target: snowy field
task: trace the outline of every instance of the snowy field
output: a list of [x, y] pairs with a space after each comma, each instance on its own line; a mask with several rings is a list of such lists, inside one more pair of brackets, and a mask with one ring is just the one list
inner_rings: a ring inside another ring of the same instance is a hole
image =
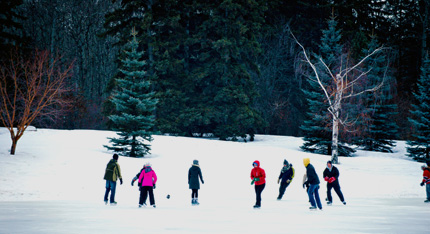
[[[326, 195], [326, 185], [322, 177], [328, 156], [310, 154], [298, 150], [303, 140], [293, 137], [257, 135], [254, 142], [229, 142], [206, 139], [164, 136], [154, 136], [151, 155], [141, 159], [119, 157], [124, 183], [117, 186], [116, 199], [118, 206], [104, 205], [103, 200], [105, 189], [104, 172], [106, 165], [113, 155], [102, 146], [108, 143], [107, 137], [114, 137], [115, 133], [107, 131], [75, 130], [71, 131], [41, 129], [26, 132], [18, 144], [16, 156], [9, 156], [10, 136], [5, 128], [0, 128], [0, 233], [206, 233], [429, 233], [430, 215], [430, 204], [425, 204], [425, 188], [419, 186], [422, 179], [421, 163], [414, 162], [405, 156], [405, 143], [399, 141], [394, 154], [359, 151], [352, 158], [341, 158], [338, 166], [340, 173], [339, 180], [347, 205], [343, 206], [333, 190], [333, 206], [327, 206], [323, 201], [323, 211], [310, 211], [307, 195], [302, 187], [302, 179], [305, 169], [302, 162], [304, 157], [309, 157], [321, 179], [320, 197], [324, 202]], [[139, 188], [130, 184], [133, 177], [138, 173], [145, 162], [151, 162], [158, 177], [157, 187], [154, 191], [157, 208], [138, 208]], [[250, 184], [250, 173], [253, 160], [259, 160], [267, 175], [265, 189], [262, 194], [262, 209], [253, 209], [255, 198], [254, 188]], [[194, 158], [199, 160], [205, 182], [199, 191], [200, 206], [191, 206], [191, 192], [188, 188], [187, 174]], [[296, 175], [281, 201], [277, 201], [278, 187], [277, 180], [284, 158], [294, 165]]]

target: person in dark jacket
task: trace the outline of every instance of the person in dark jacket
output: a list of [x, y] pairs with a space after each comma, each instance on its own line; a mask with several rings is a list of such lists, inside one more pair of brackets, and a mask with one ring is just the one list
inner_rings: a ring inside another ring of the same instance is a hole
[[277, 198], [277, 200], [281, 200], [286, 190], [286, 189], [289, 185], [294, 177], [295, 173], [295, 171], [292, 165], [286, 160], [284, 160], [284, 165], [282, 169], [278, 178], [278, 185], [280, 182], [279, 194]]
[[343, 204], [346, 205], [346, 202], [344, 201], [344, 197], [341, 191], [338, 176], [339, 178], [339, 173], [338, 169], [334, 166], [333, 166], [331, 161], [327, 161], [327, 166], [323, 173], [324, 180], [327, 181], [327, 200], [328, 198], [327, 204], [330, 205], [332, 204], [332, 200], [331, 189], [333, 188]]
[[319, 195], [318, 191], [320, 182], [316, 172], [312, 164], [310, 164], [310, 159], [306, 157], [303, 161], [305, 168], [306, 166], [306, 171], [307, 179], [304, 183], [302, 188], [305, 188], [305, 186], [309, 185], [308, 194], [309, 200], [311, 204], [311, 205], [310, 209], [313, 210], [317, 208], [317, 205], [320, 210], [322, 210], [322, 206]]
[[263, 170], [260, 166], [260, 162], [257, 160], [253, 162], [253, 167], [254, 167], [251, 172], [251, 177], [252, 181], [251, 184], [252, 186], [255, 182], [256, 203], [254, 206], [254, 208], [260, 208], [261, 206], [261, 194], [265, 187], [265, 182], [266, 175], [264, 169]]
[[189, 187], [192, 191], [191, 198], [192, 196], [192, 205], [199, 205], [198, 198], [198, 191], [200, 188], [200, 180], [201, 181], [203, 185], [204, 183], [202, 176], [202, 173], [199, 164], [198, 160], [193, 160], [193, 163], [189, 170], [188, 175], [188, 181]]
[[105, 204], [107, 204], [108, 202], [109, 191], [111, 193], [110, 196], [110, 204], [112, 205], [116, 205], [117, 203], [115, 200], [116, 184], [117, 179], [121, 180], [120, 181], [121, 186], [123, 182], [120, 167], [118, 163], [117, 164], [118, 159], [118, 155], [114, 154], [112, 159], [111, 159], [107, 165], [105, 172], [104, 178], [106, 181], [106, 189], [104, 199]]

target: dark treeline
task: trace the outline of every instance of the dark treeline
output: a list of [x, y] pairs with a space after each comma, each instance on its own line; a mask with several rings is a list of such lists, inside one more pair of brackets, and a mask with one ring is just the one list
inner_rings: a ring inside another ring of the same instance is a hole
[[319, 53], [323, 29], [327, 29], [327, 21], [334, 16], [342, 37], [340, 42], [356, 58], [361, 57], [374, 36], [380, 44], [392, 49], [390, 66], [397, 85], [390, 94], [397, 105], [396, 116], [391, 120], [399, 125], [400, 133], [396, 138], [407, 139], [411, 134], [411, 124], [407, 121], [413, 104], [422, 62], [428, 49], [430, 1], [426, 0], [296, 0], [229, 0], [142, 0], [105, 1], [101, 0], [3, 0], [0, 4], [0, 44], [2, 53], [11, 47], [18, 46], [28, 50], [39, 49], [62, 55], [64, 60], [75, 61], [71, 82], [74, 92], [75, 106], [66, 115], [55, 122], [39, 119], [37, 125], [41, 127], [106, 129], [110, 127], [106, 115], [112, 114], [113, 109], [109, 99], [117, 87], [118, 67], [124, 46], [130, 39], [130, 33], [133, 27], [138, 33], [139, 49], [144, 52], [145, 68], [158, 100], [156, 112], [156, 131], [191, 136], [202, 136], [209, 132], [222, 139], [251, 136], [255, 133], [300, 136], [304, 134], [300, 126], [304, 124], [309, 109], [303, 89], [308, 85], [301, 69], [305, 66], [298, 57], [299, 49], [290, 34], [290, 29], [307, 50]]

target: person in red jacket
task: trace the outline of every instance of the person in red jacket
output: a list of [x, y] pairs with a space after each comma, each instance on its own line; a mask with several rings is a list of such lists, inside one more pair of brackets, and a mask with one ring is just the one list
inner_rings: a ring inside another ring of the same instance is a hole
[[423, 171], [423, 179], [420, 185], [422, 186], [426, 185], [426, 191], [427, 199], [423, 202], [429, 203], [430, 201], [430, 168], [427, 166], [424, 165], [421, 167]]
[[253, 167], [254, 167], [251, 172], [251, 177], [252, 181], [250, 185], [255, 184], [256, 202], [256, 203], [254, 206], [254, 208], [260, 208], [261, 206], [261, 194], [265, 187], [265, 177], [266, 177], [264, 169], [263, 170], [260, 166], [260, 162], [257, 160], [253, 162]]

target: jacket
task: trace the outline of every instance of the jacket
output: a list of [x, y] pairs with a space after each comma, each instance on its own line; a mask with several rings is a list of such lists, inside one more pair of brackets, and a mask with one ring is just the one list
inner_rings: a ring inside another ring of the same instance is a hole
[[105, 172], [104, 179], [107, 180], [113, 181], [115, 182], [118, 178], [122, 179], [120, 167], [116, 160], [112, 159], [111, 159], [107, 165]]
[[154, 171], [150, 166], [145, 166], [147, 167], [143, 170], [142, 171], [139, 177], [139, 182], [141, 185], [142, 186], [149, 186], [151, 187], [155, 185], [157, 181], [157, 177], [155, 172]]
[[254, 180], [254, 178], [258, 178], [260, 180], [256, 181], [255, 180], [255, 185], [260, 185], [265, 184], [265, 180], [266, 176], [264, 169], [263, 170], [260, 166], [260, 163], [257, 159], [254, 163], [258, 164], [257, 165], [257, 167], [254, 167], [251, 172], [251, 179]]
[[324, 178], [328, 177], [330, 179], [332, 177], [336, 178], [335, 179], [335, 181], [330, 184], [334, 184], [333, 185], [340, 183], [338, 181], [339, 173], [338, 169], [334, 166], [333, 165], [331, 171], [327, 168], [324, 170], [323, 175]]
[[429, 168], [425, 168], [427, 169], [424, 169], [423, 174], [423, 180], [422, 182], [428, 185], [429, 183], [430, 185], [430, 170]]
[[281, 179], [281, 183], [287, 183], [287, 180], [290, 180], [290, 183], [293, 178], [294, 178], [295, 172], [294, 167], [293, 169], [292, 164], [289, 164], [289, 167], [284, 173], [282, 169], [278, 179]]
[[197, 165], [192, 165], [188, 173], [188, 180], [189, 188], [192, 189], [200, 189], [200, 184], [199, 179], [200, 177], [201, 182], [204, 183], [202, 176], [201, 170], [199, 166]]
[[319, 184], [320, 182], [316, 172], [312, 164], [308, 164], [306, 167], [307, 181], [304, 183], [307, 183], [311, 185]]

